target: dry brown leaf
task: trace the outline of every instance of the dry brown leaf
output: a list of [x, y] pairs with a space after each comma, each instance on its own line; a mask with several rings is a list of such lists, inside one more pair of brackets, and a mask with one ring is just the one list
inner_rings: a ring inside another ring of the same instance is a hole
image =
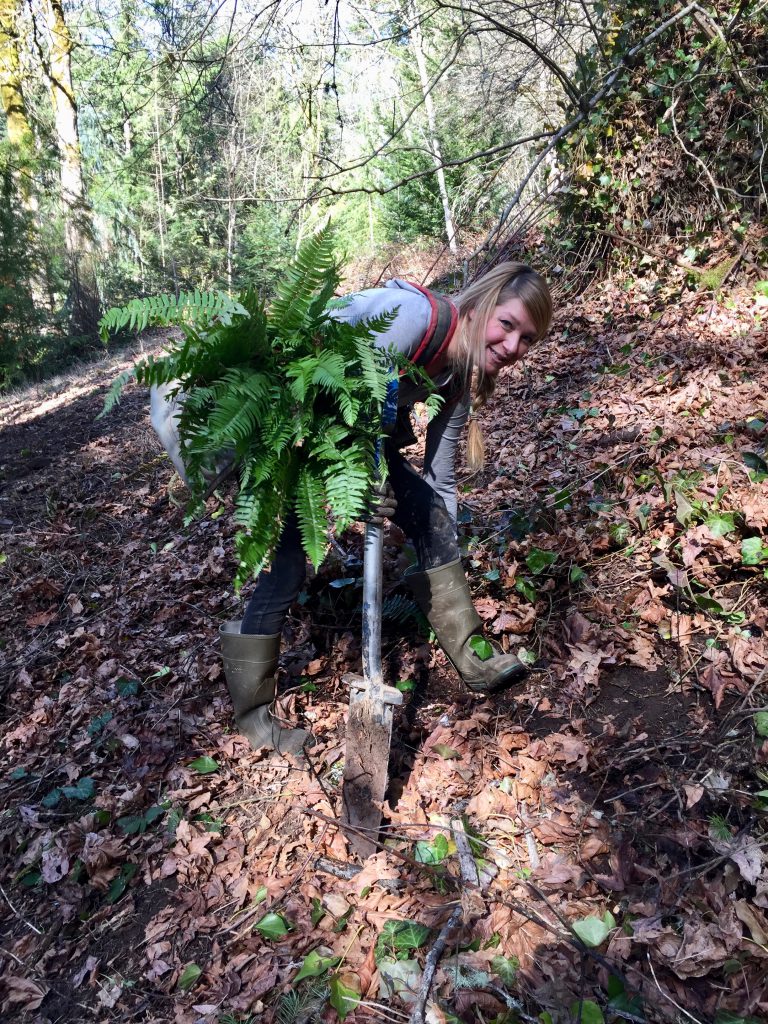
[[8, 994], [3, 1004], [3, 1009], [10, 1011], [15, 1009], [16, 1012], [25, 1011], [31, 1011], [39, 1008], [49, 990], [48, 986], [43, 981], [36, 981], [16, 975], [7, 975], [2, 978]]
[[733, 904], [735, 913], [741, 922], [746, 925], [754, 943], [763, 948], [753, 951], [758, 955], [768, 958], [768, 917], [745, 899], [740, 899]]

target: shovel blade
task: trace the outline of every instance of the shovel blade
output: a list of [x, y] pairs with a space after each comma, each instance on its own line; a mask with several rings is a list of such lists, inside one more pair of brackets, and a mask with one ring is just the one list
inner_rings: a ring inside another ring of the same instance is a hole
[[350, 702], [346, 731], [346, 747], [343, 786], [343, 803], [342, 820], [360, 832], [349, 833], [350, 845], [355, 853], [363, 859], [375, 852], [382, 815], [381, 806], [386, 792], [393, 716], [392, 706], [363, 697]]

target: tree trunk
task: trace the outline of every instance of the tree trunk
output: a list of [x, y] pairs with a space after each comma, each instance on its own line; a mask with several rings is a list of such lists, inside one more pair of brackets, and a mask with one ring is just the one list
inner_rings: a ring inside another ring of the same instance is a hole
[[96, 280], [92, 216], [85, 194], [77, 120], [77, 106], [72, 83], [71, 68], [72, 41], [64, 16], [62, 0], [44, 0], [50, 36], [50, 48], [48, 72], [51, 98], [59, 150], [62, 198], [65, 215], [65, 242], [70, 265], [71, 279], [70, 301], [73, 328], [78, 334], [96, 335], [99, 316], [99, 301]]
[[23, 91], [18, 38], [18, 20], [22, 0], [0, 0], [0, 95], [6, 119], [8, 140], [15, 153], [16, 170], [15, 175], [23, 206], [32, 212], [37, 208], [33, 197], [30, 176], [25, 166], [33, 154], [33, 136], [27, 114]]
[[443, 161], [437, 134], [435, 111], [430, 89], [422, 35], [415, 4], [411, 3], [409, 7], [409, 14], [412, 24], [410, 35], [419, 74], [429, 131], [428, 143], [435, 169], [443, 210], [447, 239], [450, 250], [455, 254], [458, 250], [458, 246], [444, 171], [442, 166]]

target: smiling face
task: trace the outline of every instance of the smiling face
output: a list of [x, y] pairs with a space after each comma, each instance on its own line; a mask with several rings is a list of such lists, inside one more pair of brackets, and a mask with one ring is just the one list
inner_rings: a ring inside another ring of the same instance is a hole
[[523, 359], [538, 336], [536, 328], [522, 300], [518, 298], [510, 298], [497, 305], [489, 317], [485, 331], [485, 373], [494, 377], [502, 368]]

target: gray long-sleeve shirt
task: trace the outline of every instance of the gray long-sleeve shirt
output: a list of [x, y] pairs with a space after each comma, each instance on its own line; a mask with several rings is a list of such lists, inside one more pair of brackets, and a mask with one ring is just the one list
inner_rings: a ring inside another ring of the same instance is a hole
[[[409, 357], [414, 355], [425, 335], [431, 319], [431, 307], [429, 301], [417, 288], [399, 279], [392, 279], [384, 287], [364, 290], [351, 296], [347, 304], [332, 313], [335, 318], [353, 324], [395, 311], [395, 318], [387, 330], [376, 336], [374, 343], [378, 348], [393, 348]], [[458, 395], [453, 372], [450, 367], [436, 374], [435, 382], [445, 401], [439, 412], [428, 425], [426, 440], [423, 473], [424, 479], [443, 499], [454, 522], [457, 516], [457, 499], [455, 477], [455, 464], [458, 442], [469, 414], [469, 394], [466, 388]], [[151, 423], [178, 472], [185, 479], [178, 428], [179, 400], [169, 400], [167, 396], [172, 384], [151, 388]], [[427, 396], [427, 387], [404, 378], [399, 385], [398, 407], [408, 409]]]
[[[352, 296], [348, 304], [333, 313], [334, 317], [354, 324], [387, 313], [396, 312], [395, 319], [386, 331], [378, 335], [374, 343], [379, 348], [393, 348], [409, 357], [414, 355], [425, 335], [431, 319], [431, 307], [428, 299], [414, 286], [400, 279], [392, 279], [384, 287], [364, 290]], [[428, 425], [425, 448], [423, 477], [443, 499], [454, 522], [457, 516], [457, 500], [455, 476], [455, 465], [458, 442], [468, 417], [470, 400], [467, 388], [457, 398], [454, 373], [449, 366], [434, 378], [438, 390], [446, 400], [439, 412]], [[399, 408], [409, 408], [427, 396], [427, 388], [407, 379], [401, 381], [398, 398]]]

